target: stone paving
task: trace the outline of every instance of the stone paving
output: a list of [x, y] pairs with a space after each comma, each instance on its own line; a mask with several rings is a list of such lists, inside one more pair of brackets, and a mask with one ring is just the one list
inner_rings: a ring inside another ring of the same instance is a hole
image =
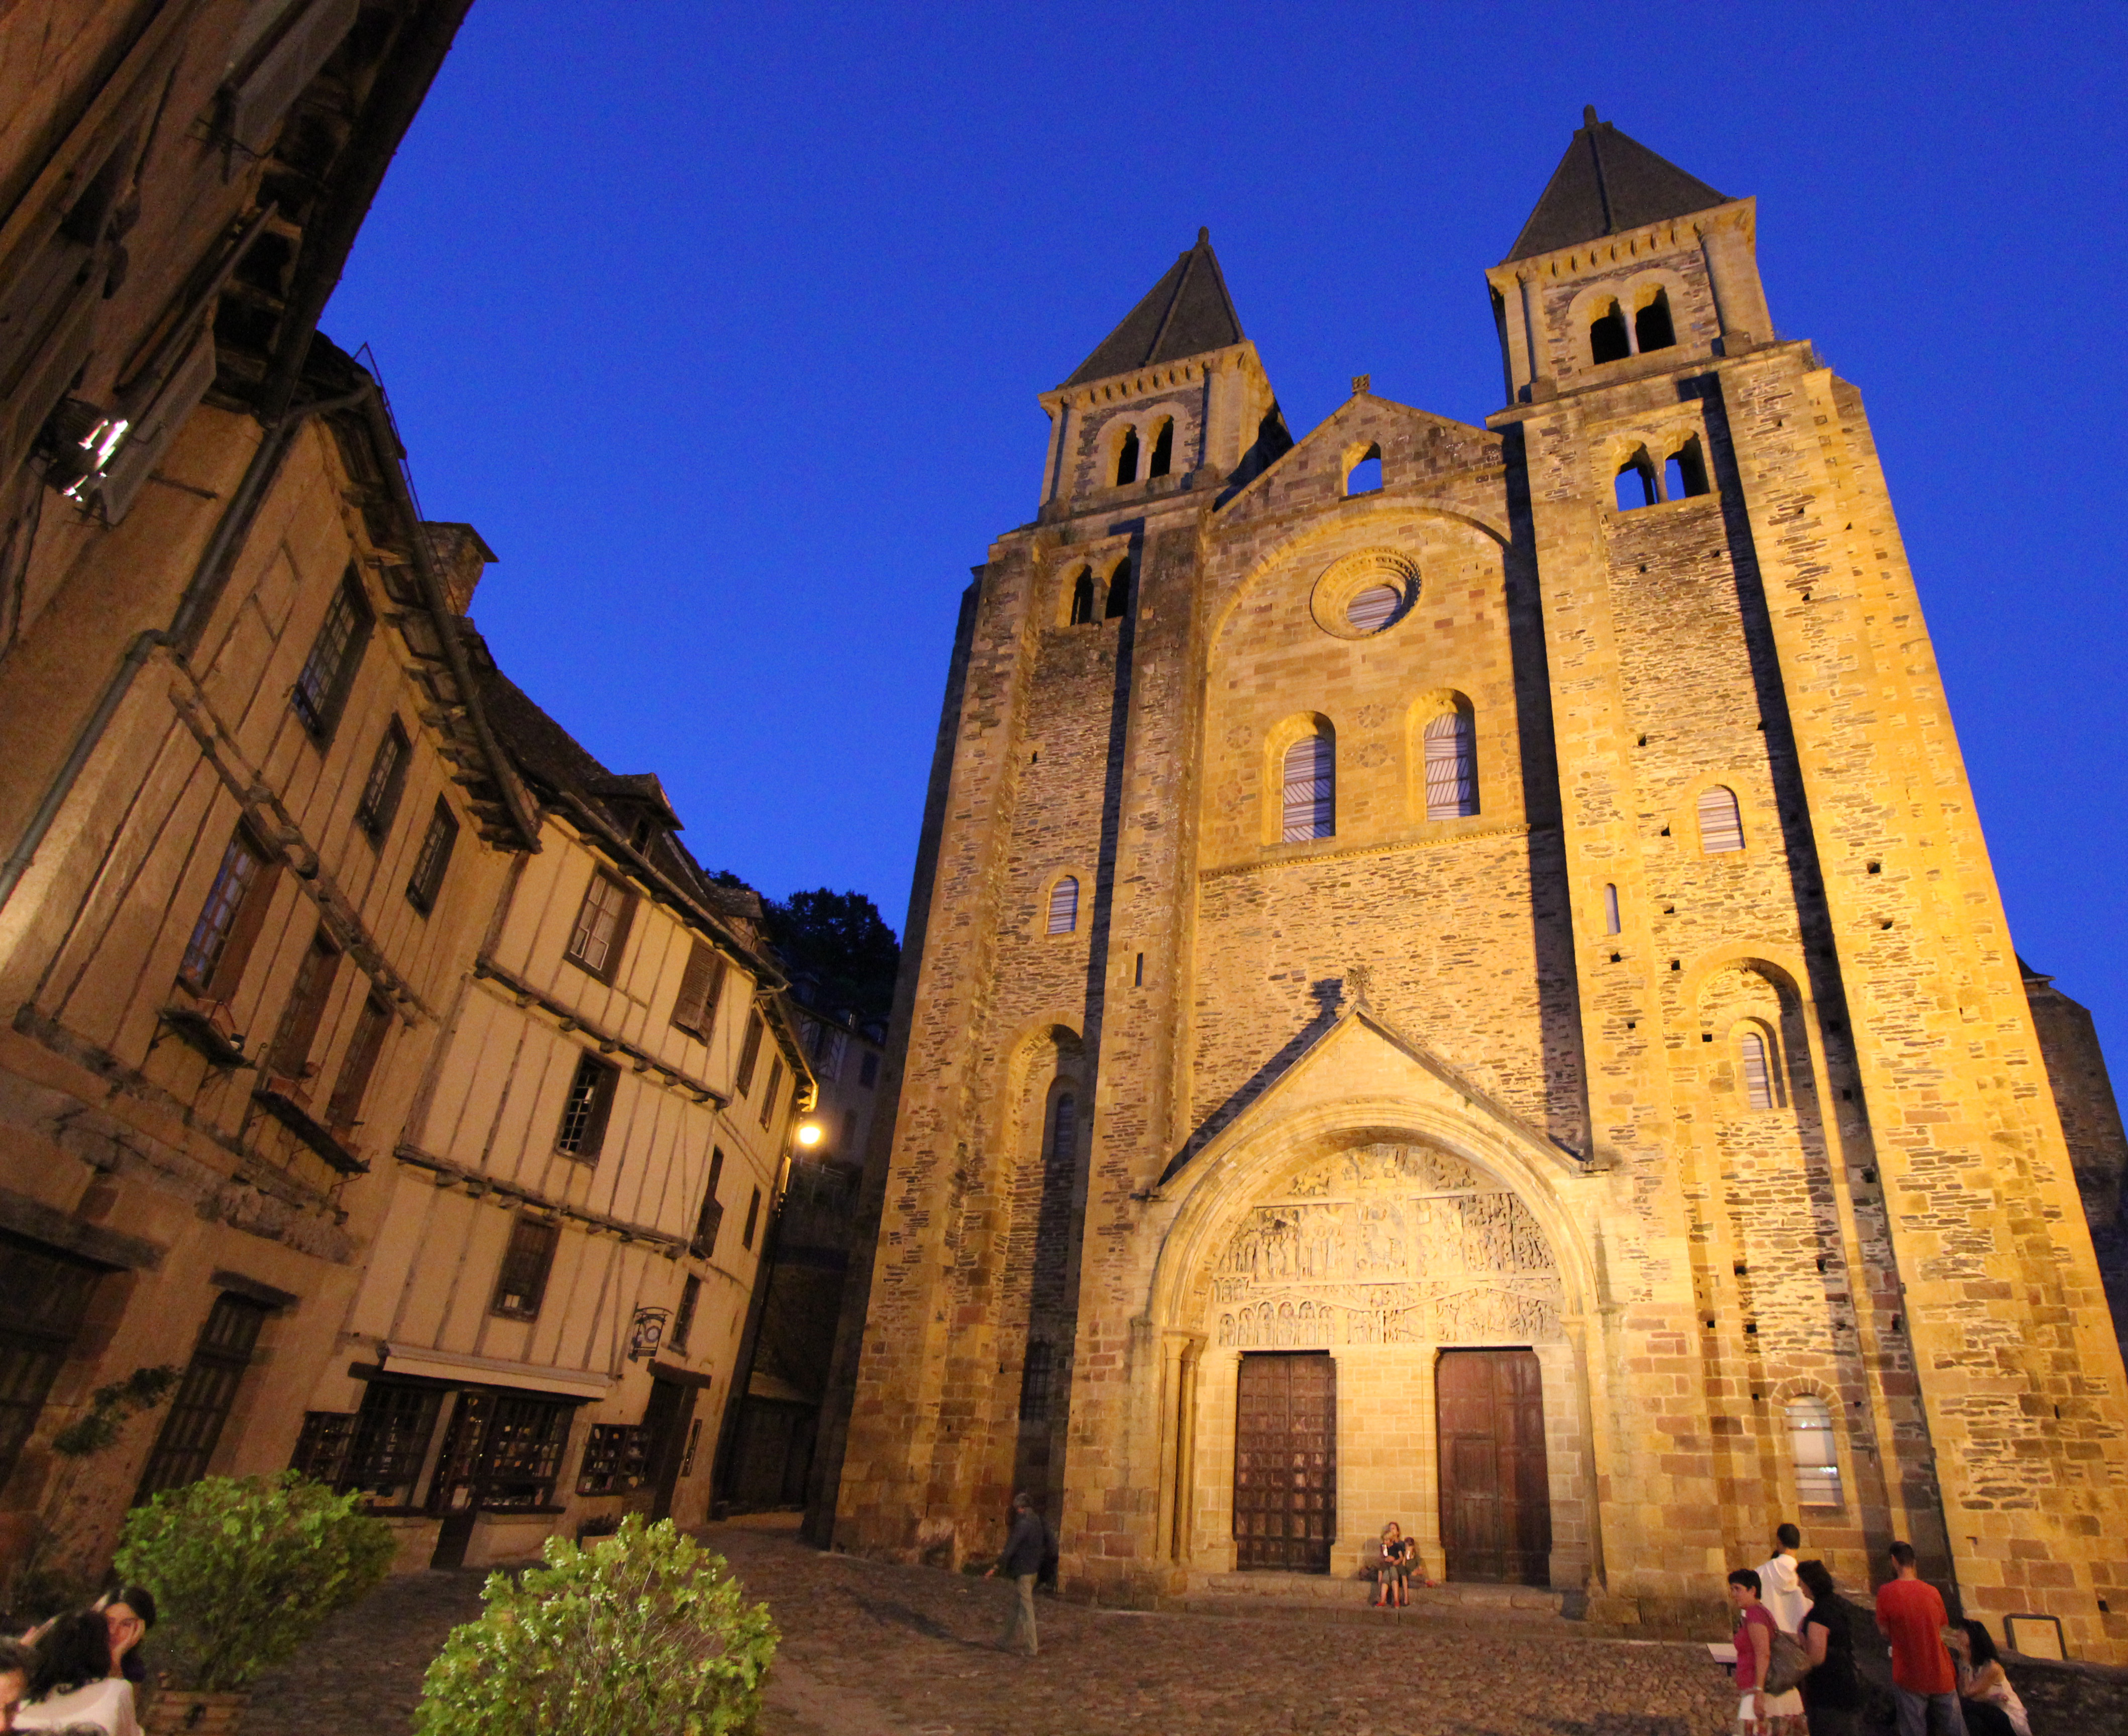
[[[1240, 1615], [1131, 1614], [1038, 1599], [1043, 1654], [1030, 1661], [994, 1648], [1012, 1595], [1007, 1587], [945, 1572], [815, 1553], [782, 1531], [720, 1525], [705, 1534], [756, 1596], [766, 1598], [784, 1635], [761, 1736], [1404, 1736], [1404, 1733], [1499, 1733], [1499, 1736], [1712, 1736], [1727, 1730], [1734, 1701], [1703, 1645], [1594, 1641], [1519, 1631], [1486, 1632], [1375, 1611], [1380, 1627], [1271, 1611]], [[261, 1682], [245, 1736], [404, 1736], [424, 1670], [451, 1626], [478, 1611], [480, 1572], [408, 1575], [334, 1620], [297, 1664]]]

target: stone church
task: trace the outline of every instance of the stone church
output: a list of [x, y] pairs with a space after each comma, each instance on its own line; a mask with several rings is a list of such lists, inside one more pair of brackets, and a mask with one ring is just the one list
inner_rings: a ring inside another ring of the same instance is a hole
[[1036, 517], [996, 540], [964, 600], [927, 807], [889, 1074], [900, 1108], [873, 1150], [879, 1232], [868, 1299], [856, 1298], [815, 1531], [861, 1551], [995, 1549], [1012, 1490], [1032, 1488], [1059, 1527], [1066, 1589], [1142, 1602], [1240, 1570], [1352, 1574], [1364, 1540], [1399, 1520], [1435, 1577], [1586, 1589], [1620, 1621], [1703, 1607], [1787, 1519], [1849, 1584], [1868, 1584], [1897, 1537], [1975, 1614], [2056, 1617], [2069, 1656], [2128, 1662], [2128, 1402], [2077, 1176], [1860, 396], [1802, 342], [1777, 336], [1755, 261], [1755, 202], [1720, 193], [1589, 112], [1489, 287], [1506, 404], [1479, 427], [1354, 390], [1348, 403], [1296, 443], [1204, 234], [1044, 405], [1052, 427]]

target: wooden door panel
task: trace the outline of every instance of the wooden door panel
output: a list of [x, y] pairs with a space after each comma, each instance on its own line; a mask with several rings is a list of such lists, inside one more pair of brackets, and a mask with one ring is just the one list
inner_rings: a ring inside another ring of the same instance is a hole
[[1544, 1441], [1541, 1366], [1532, 1351], [1443, 1351], [1437, 1365], [1437, 1430], [1442, 1532], [1450, 1580], [1548, 1584], [1551, 1543], [1548, 1476]]
[[1240, 1568], [1326, 1572], [1335, 1530], [1335, 1366], [1328, 1354], [1247, 1354], [1242, 1359], [1237, 1390], [1233, 1522]]

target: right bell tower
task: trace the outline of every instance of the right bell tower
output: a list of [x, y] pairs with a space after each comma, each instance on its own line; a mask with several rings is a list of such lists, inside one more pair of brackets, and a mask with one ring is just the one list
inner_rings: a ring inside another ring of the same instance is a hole
[[1754, 202], [1726, 197], [1589, 111], [1504, 261], [1488, 272], [1508, 401], [1488, 423], [1504, 438], [1511, 510], [1535, 567], [1596, 1166], [1636, 1227], [1608, 1244], [1612, 1378], [1591, 1396], [1595, 1430], [1612, 1441], [1605, 1553], [1650, 1591], [1684, 1594], [1743, 1544], [1731, 1515], [1770, 1515], [1798, 1496], [1808, 1549], [1867, 1551], [1900, 1537], [1991, 1626], [2013, 1612], [2058, 1617], [2072, 1657], [2119, 1657], [2128, 1644], [2128, 1500], [2117, 1469], [2128, 1424], [2121, 1364], [2034, 1022], [1908, 564], [1858, 390], [1774, 329], [1755, 261]]

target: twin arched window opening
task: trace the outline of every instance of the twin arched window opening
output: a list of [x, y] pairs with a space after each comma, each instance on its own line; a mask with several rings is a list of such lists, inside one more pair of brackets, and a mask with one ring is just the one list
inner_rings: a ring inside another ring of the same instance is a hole
[[1625, 307], [1615, 299], [1600, 302], [1594, 311], [1589, 330], [1592, 363], [1600, 364], [1675, 346], [1674, 326], [1665, 290], [1658, 288], [1651, 300], [1628, 316]]
[[[1148, 479], [1160, 478], [1171, 473], [1175, 426], [1173, 418], [1166, 418], [1158, 424], [1153, 434], [1149, 458], [1144, 473]], [[1137, 427], [1128, 427], [1119, 446], [1114, 482], [1119, 487], [1138, 481], [1142, 448]]]
[[1708, 467], [1697, 436], [1686, 439], [1665, 462], [1660, 472], [1645, 449], [1636, 453], [1621, 466], [1615, 477], [1615, 505], [1621, 512], [1708, 494]]
[[[1334, 837], [1336, 831], [1336, 752], [1334, 735], [1326, 726], [1319, 725], [1285, 748], [1281, 762], [1280, 842], [1296, 842]], [[1475, 721], [1470, 713], [1459, 709], [1432, 718], [1422, 732], [1426, 815], [1429, 819], [1470, 816], [1480, 812], [1475, 743]]]
[[[1097, 596], [1095, 580], [1091, 568], [1081, 567], [1071, 581], [1068, 625], [1091, 624], [1097, 618]], [[1117, 564], [1105, 586], [1105, 604], [1098, 609], [1098, 617], [1113, 619], [1128, 616], [1131, 589], [1131, 563], [1128, 558]]]

